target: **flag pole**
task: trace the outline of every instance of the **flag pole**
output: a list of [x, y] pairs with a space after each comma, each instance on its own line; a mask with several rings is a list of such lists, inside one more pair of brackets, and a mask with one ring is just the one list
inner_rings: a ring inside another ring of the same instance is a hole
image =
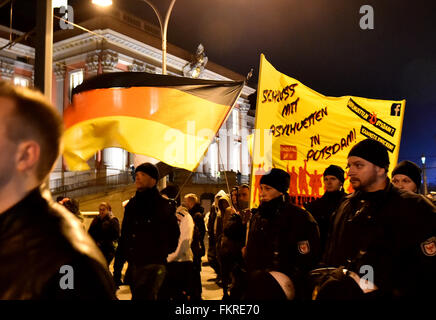
[[[227, 177], [226, 172], [224, 167], [224, 174], [227, 187], [228, 193], [230, 195], [231, 195], [229, 186]], [[218, 155], [220, 159], [221, 162], [222, 160], [221, 153], [218, 147]]]
[[181, 193], [182, 190], [191, 177], [193, 172], [191, 170], [190, 173], [187, 178], [182, 185], [174, 199], [178, 199], [177, 198]]

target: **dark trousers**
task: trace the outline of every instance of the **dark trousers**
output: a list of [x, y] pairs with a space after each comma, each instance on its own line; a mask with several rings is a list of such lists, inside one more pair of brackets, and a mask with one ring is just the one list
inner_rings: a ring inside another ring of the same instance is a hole
[[130, 286], [132, 294], [132, 300], [158, 300], [158, 294], [164, 280], [166, 272], [166, 268], [165, 265], [157, 264], [147, 264], [149, 265], [139, 266], [135, 265], [129, 266], [131, 278]]
[[202, 299], [201, 296], [202, 292], [201, 271], [201, 257], [194, 257], [193, 266], [192, 285], [191, 283], [192, 289], [192, 300], [196, 300], [197, 301]]
[[164, 300], [185, 301], [189, 300], [192, 294], [192, 284], [193, 264], [190, 260], [185, 262], [171, 262], [166, 265], [167, 271], [166, 276], [159, 295], [160, 299]]

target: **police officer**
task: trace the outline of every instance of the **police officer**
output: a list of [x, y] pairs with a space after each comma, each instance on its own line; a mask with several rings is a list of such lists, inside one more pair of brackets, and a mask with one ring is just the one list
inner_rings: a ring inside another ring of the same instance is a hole
[[330, 219], [333, 213], [338, 207], [346, 195], [343, 189], [344, 177], [344, 170], [340, 167], [335, 165], [331, 165], [325, 169], [323, 176], [325, 191], [324, 195], [320, 198], [308, 203], [304, 204], [305, 209], [311, 213], [317, 222], [319, 227], [321, 240], [321, 248], [324, 249], [330, 224]]
[[261, 177], [260, 184], [260, 196], [261, 204], [254, 213], [250, 223], [247, 245], [245, 249], [245, 258], [246, 266], [249, 277], [246, 299], [264, 300], [268, 299], [289, 300], [294, 298], [298, 299], [304, 297], [304, 280], [306, 273], [313, 268], [318, 261], [320, 252], [319, 233], [316, 221], [308, 212], [292, 204], [287, 191], [290, 181], [290, 177], [288, 173], [282, 170], [274, 168], [268, 173]]
[[355, 192], [346, 197], [333, 218], [333, 227], [328, 242], [324, 262], [330, 266], [338, 267], [319, 289], [318, 299], [383, 298], [395, 298], [416, 296], [427, 297], [434, 297], [436, 261], [436, 211], [431, 202], [421, 196], [395, 188], [387, 177], [389, 162], [388, 152], [382, 144], [374, 140], [366, 139], [355, 145], [348, 154], [349, 177]]
[[419, 193], [419, 191], [421, 184], [421, 169], [414, 163], [410, 161], [406, 160], [399, 163], [394, 169], [392, 173], [392, 184], [396, 187], [400, 189], [404, 189], [415, 193]]

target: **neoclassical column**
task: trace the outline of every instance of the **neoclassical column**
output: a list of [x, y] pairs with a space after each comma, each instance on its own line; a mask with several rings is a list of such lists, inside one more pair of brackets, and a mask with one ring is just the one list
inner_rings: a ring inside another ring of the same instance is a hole
[[239, 104], [240, 108], [241, 122], [241, 146], [240, 144], [241, 152], [241, 174], [244, 175], [249, 175], [250, 173], [250, 158], [247, 140], [247, 136], [249, 135], [248, 129], [247, 116], [250, 106], [249, 104], [241, 103]]
[[218, 154], [219, 171], [227, 171], [228, 169], [228, 154], [227, 150], [228, 146], [228, 128], [229, 128], [228, 124], [230, 117], [222, 126], [219, 131], [219, 138], [218, 146], [217, 150]]
[[[55, 76], [56, 86], [57, 87], [53, 89], [56, 91], [56, 107], [60, 115], [63, 116], [64, 104], [64, 88], [65, 80], [67, 75], [66, 68], [66, 64], [63, 60], [62, 62], [55, 62], [53, 67], [53, 71]], [[63, 163], [63, 156], [60, 156], [55, 166], [55, 171], [62, 172], [62, 178], [63, 176], [63, 170], [64, 172]]]
[[64, 103], [64, 85], [66, 74], [66, 64], [63, 60], [62, 62], [55, 62], [54, 64], [53, 71], [55, 75], [56, 87], [56, 105], [57, 109], [61, 115], [63, 115]]

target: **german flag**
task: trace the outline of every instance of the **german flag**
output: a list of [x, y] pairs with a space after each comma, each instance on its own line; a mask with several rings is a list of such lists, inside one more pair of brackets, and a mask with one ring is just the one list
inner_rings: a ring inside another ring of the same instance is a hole
[[227, 117], [243, 88], [244, 82], [204, 80], [136, 72], [105, 73], [86, 80], [73, 90], [72, 103], [64, 112], [64, 124], [66, 129], [63, 140], [65, 161], [70, 171], [89, 170], [86, 161], [99, 150], [110, 147], [119, 147], [133, 153], [146, 155], [157, 159], [169, 165], [186, 169], [191, 171], [195, 170], [212, 140]]

